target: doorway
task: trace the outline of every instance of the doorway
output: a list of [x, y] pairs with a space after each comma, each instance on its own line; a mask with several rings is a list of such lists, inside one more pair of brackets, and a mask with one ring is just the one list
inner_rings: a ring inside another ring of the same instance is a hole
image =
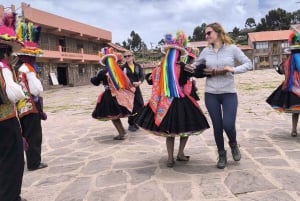
[[62, 67], [58, 66], [57, 68], [57, 72], [58, 80], [59, 85], [67, 85], [68, 83], [68, 78], [67, 78], [68, 76], [67, 67]]

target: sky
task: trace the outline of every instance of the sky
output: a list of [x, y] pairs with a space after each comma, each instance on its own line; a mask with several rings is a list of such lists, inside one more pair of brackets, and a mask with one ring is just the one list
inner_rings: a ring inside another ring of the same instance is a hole
[[[300, 0], [290, 0], [286, 1], [280, 0], [88, 0], [12, 0], [0, 0], [0, 4], [4, 5], [4, 7], [8, 7], [13, 3], [18, 9], [23, 1], [34, 8], [70, 19], [96, 27], [110, 31], [112, 34], [112, 42], [117, 43], [121, 43], [129, 38], [131, 31], [135, 31], [146, 44], [148, 48], [154, 47], [168, 33], [175, 35], [177, 30], [182, 30], [189, 36], [191, 36], [195, 27], [199, 26], [203, 23], [210, 24], [208, 23], [219, 22], [223, 26], [226, 32], [230, 32], [235, 27], [244, 28], [246, 19], [251, 17], [255, 19], [256, 23], [260, 22], [260, 19], [266, 15], [272, 9], [282, 8], [288, 12], [292, 12], [300, 9]], [[22, 11], [19, 8], [17, 12]]]

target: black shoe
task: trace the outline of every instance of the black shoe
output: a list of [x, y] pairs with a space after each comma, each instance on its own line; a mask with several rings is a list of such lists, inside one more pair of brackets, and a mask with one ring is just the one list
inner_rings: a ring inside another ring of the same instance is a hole
[[135, 124], [134, 127], [137, 129], [135, 130], [139, 130], [139, 126]]
[[49, 166], [48, 165], [44, 163], [40, 163], [38, 167], [34, 168], [28, 168], [29, 171], [32, 171], [45, 168]]
[[137, 131], [136, 127], [133, 125], [129, 125], [128, 130], [132, 132], [133, 132]]
[[218, 151], [219, 156], [217, 164], [217, 168], [222, 169], [224, 169], [226, 167], [227, 161], [226, 151], [225, 150], [223, 151]]
[[241, 154], [239, 149], [239, 145], [236, 143], [232, 144], [230, 144], [232, 155], [232, 156], [235, 162], [236, 161], [240, 161], [241, 159]]

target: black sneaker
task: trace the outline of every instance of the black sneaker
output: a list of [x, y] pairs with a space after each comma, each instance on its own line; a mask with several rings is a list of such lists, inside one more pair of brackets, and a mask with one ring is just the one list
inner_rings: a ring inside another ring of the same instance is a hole
[[227, 161], [227, 157], [225, 149], [224, 151], [218, 151], [219, 156], [217, 164], [217, 168], [222, 169], [224, 169], [226, 167]]
[[39, 166], [38, 166], [35, 168], [28, 168], [29, 171], [33, 171], [41, 169], [48, 167], [48, 165], [44, 163], [40, 163]]
[[239, 146], [236, 142], [235, 144], [231, 144], [233, 145], [230, 144], [232, 154], [232, 156], [235, 162], [236, 161], [240, 161], [241, 159], [241, 154], [239, 148]]
[[137, 131], [136, 127], [133, 125], [129, 125], [128, 130], [132, 132], [133, 132]]

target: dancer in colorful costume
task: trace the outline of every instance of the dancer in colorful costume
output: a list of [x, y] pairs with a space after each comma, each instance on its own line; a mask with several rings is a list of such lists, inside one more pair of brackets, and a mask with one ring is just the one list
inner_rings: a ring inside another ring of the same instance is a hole
[[25, 46], [19, 51], [15, 52], [19, 59], [19, 60], [16, 66], [17, 70], [17, 76], [19, 84], [22, 86], [22, 89], [25, 94], [26, 98], [18, 102], [17, 107], [20, 120], [22, 128], [22, 135], [26, 140], [28, 144], [28, 149], [25, 150], [26, 156], [27, 169], [30, 171], [46, 168], [48, 165], [42, 162], [41, 158], [42, 146], [42, 130], [41, 119], [44, 118], [41, 111], [42, 99], [41, 94], [43, 91], [43, 87], [37, 72], [36, 57], [42, 56], [42, 50], [38, 47], [41, 29], [41, 27], [34, 24], [30, 22], [25, 22], [19, 21], [17, 28], [17, 36], [18, 40], [22, 42]]
[[10, 63], [12, 60], [12, 52], [21, 48], [21, 43], [17, 42], [16, 39], [15, 29], [16, 13], [4, 13], [3, 21], [0, 27], [0, 201], [26, 201], [20, 197], [24, 168], [24, 161], [23, 144], [20, 124], [16, 112], [16, 108], [15, 104], [20, 100], [24, 98], [25, 96], [20, 85], [16, 83], [16, 81], [13, 69]]
[[119, 135], [114, 137], [115, 140], [124, 140], [126, 132], [121, 122], [120, 118], [128, 117], [131, 113], [133, 109], [134, 96], [135, 88], [131, 84], [129, 79], [126, 75], [122, 70], [118, 64], [118, 57], [120, 60], [123, 56], [119, 53], [115, 52], [113, 48], [104, 47], [101, 51], [100, 55], [101, 59], [100, 61], [101, 65], [105, 66], [105, 69], [101, 70], [97, 72], [96, 76], [91, 78], [91, 83], [98, 87], [102, 83], [105, 89], [103, 93], [98, 96], [96, 107], [92, 113], [92, 117], [99, 120], [111, 120], [118, 131]]
[[168, 153], [168, 158], [167, 167], [173, 167], [175, 163], [174, 156], [173, 157], [174, 151], [175, 137], [180, 135], [180, 143], [177, 158], [178, 161], [189, 161], [189, 156], [184, 155], [184, 149], [189, 136], [199, 134], [206, 129], [210, 127], [196, 100], [191, 95], [190, 97], [192, 85], [187, 83], [191, 76], [200, 77], [204, 76], [201, 72], [206, 65], [202, 64], [196, 67], [196, 69], [188, 69], [192, 72], [188, 72], [184, 63], [180, 61], [180, 58], [186, 55], [185, 45], [187, 44], [187, 38], [183, 31], [178, 31], [174, 39], [171, 34], [167, 34], [165, 38], [165, 44], [162, 49], [164, 56], [160, 65], [152, 71], [152, 75], [147, 76], [150, 84], [153, 83], [151, 99], [138, 115], [136, 122], [140, 127], [147, 130], [156, 135], [166, 137], [166, 145]]
[[266, 102], [270, 105], [276, 110], [280, 112], [292, 113], [292, 127], [291, 136], [296, 137], [297, 135], [297, 126], [299, 117], [300, 109], [300, 34], [292, 33], [289, 38], [288, 43], [289, 41], [289, 48], [286, 50], [289, 50], [291, 54], [277, 69], [277, 72], [285, 75], [285, 79], [279, 87], [267, 98]]

